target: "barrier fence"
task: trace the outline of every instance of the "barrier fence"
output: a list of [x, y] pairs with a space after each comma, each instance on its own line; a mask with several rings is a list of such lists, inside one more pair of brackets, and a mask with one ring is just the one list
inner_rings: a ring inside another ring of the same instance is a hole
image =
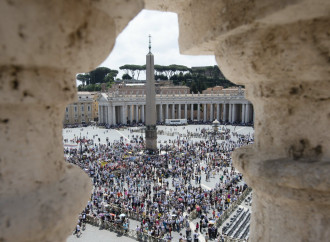
[[[238, 199], [229, 206], [220, 216], [216, 221], [217, 228], [218, 227], [222, 225], [222, 224], [241, 203], [242, 203], [252, 190], [250, 187], [247, 187]], [[110, 210], [114, 211], [119, 214], [123, 213], [127, 215], [128, 218], [133, 219], [138, 221], [142, 221], [143, 218], [148, 217], [148, 215], [139, 214], [139, 213], [123, 208], [113, 205], [108, 205], [108, 210]], [[195, 209], [189, 213], [188, 219], [191, 220], [189, 221], [196, 219], [198, 214], [196, 210]]]
[[245, 189], [245, 190], [239, 198], [234, 202], [230, 205], [230, 207], [225, 210], [216, 221], [217, 227], [221, 226], [222, 224], [232, 213], [245, 199], [252, 190], [253, 189], [249, 187]]
[[222, 235], [222, 239], [224, 239], [221, 241], [226, 242], [246, 242], [249, 240], [242, 239], [234, 238], [224, 235]]
[[105, 221], [97, 217], [92, 217], [94, 216], [87, 215], [86, 218], [86, 222], [94, 226], [101, 227], [99, 228], [104, 229], [121, 234], [128, 237], [141, 241], [156, 242], [164, 242], [168, 240], [161, 238], [153, 236], [149, 234], [145, 231], [138, 231], [127, 228], [126, 229], [121, 225], [123, 224], [116, 224], [115, 222]]

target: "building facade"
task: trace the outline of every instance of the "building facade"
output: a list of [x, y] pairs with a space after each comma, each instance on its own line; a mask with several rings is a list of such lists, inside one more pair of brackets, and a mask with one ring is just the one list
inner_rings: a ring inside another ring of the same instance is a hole
[[97, 121], [98, 117], [98, 96], [96, 92], [78, 92], [76, 102], [70, 104], [66, 107], [65, 112], [64, 119], [63, 121], [64, 125], [83, 124], [88, 124], [92, 122]]
[[[145, 92], [145, 87], [146, 81], [143, 80], [132, 82], [125, 80], [120, 83], [114, 84], [108, 90], [109, 93], [117, 93], [125, 95], [129, 95], [144, 94]], [[186, 86], [176, 86], [172, 85], [170, 81], [155, 81], [155, 88], [156, 94], [185, 94], [190, 92], [190, 88]]]
[[[253, 122], [254, 118], [253, 106], [244, 96], [244, 90], [236, 88], [228, 90], [226, 89], [208, 94], [174, 94], [165, 94], [161, 93], [156, 95], [156, 101], [157, 123], [164, 123], [166, 119], [186, 119], [192, 121], [200, 121], [207, 122], [217, 119], [222, 123], [245, 124]], [[145, 122], [146, 112], [146, 96], [143, 92], [139, 94], [129, 94], [117, 91], [117, 92], [100, 93], [98, 101], [99, 103], [99, 123], [112, 125], [119, 124], [127, 124], [137, 122]]]

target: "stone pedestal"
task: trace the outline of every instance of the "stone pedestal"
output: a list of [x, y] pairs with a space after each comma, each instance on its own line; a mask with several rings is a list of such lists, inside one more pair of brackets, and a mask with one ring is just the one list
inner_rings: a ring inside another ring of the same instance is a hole
[[146, 149], [153, 152], [157, 151], [157, 130], [156, 125], [146, 125], [145, 135], [146, 141]]

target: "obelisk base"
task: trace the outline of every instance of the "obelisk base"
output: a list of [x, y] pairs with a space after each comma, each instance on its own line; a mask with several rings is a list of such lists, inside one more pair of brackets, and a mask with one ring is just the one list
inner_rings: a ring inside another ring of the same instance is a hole
[[156, 125], [146, 125], [145, 135], [146, 145], [146, 150], [153, 152], [156, 152], [157, 150], [157, 130]]

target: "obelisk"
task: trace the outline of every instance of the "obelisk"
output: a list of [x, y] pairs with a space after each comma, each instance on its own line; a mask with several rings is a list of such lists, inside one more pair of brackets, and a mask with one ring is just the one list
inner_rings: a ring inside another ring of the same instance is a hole
[[145, 120], [146, 128], [146, 149], [150, 152], [156, 152], [157, 150], [157, 140], [156, 117], [156, 93], [155, 89], [154, 70], [154, 57], [152, 53], [151, 52], [151, 37], [149, 34], [149, 52], [146, 56], [146, 122]]

